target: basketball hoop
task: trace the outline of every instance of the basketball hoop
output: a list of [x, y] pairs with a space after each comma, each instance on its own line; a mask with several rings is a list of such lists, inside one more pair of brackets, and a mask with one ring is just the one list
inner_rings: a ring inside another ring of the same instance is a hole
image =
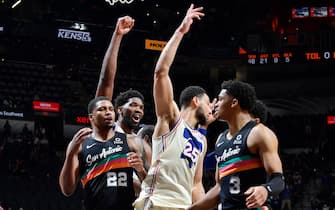
[[135, 0], [104, 0], [107, 2], [112, 6], [116, 3], [119, 2], [122, 4], [130, 4]]

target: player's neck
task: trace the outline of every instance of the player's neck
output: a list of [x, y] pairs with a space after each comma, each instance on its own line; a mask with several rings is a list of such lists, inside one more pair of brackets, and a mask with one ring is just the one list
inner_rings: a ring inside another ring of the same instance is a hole
[[181, 110], [181, 115], [183, 119], [187, 124], [190, 127], [194, 129], [195, 129], [195, 128], [198, 123], [198, 121], [195, 116], [195, 112], [194, 114], [191, 110], [187, 109], [183, 109], [185, 110]]
[[128, 134], [133, 134], [133, 129], [132, 129], [126, 125], [126, 124], [121, 121], [123, 120], [119, 120], [116, 122], [118, 127], [122, 129], [123, 133]]
[[250, 115], [247, 113], [242, 112], [238, 114], [237, 114], [233, 120], [229, 122], [229, 132], [231, 136], [233, 136], [243, 128], [251, 119]]
[[94, 140], [102, 141], [106, 141], [113, 137], [115, 134], [114, 130], [112, 129], [102, 129], [94, 128], [92, 134], [92, 138], [96, 139]]

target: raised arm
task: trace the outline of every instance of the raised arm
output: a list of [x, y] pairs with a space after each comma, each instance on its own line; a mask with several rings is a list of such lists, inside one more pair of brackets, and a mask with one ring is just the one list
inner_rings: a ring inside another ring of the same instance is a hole
[[119, 18], [118, 19], [115, 30], [114, 32], [108, 48], [105, 54], [103, 61], [98, 84], [95, 96], [105, 96], [111, 99], [113, 98], [114, 81], [116, 73], [117, 65], [117, 61], [120, 44], [123, 36], [126, 34], [133, 28], [135, 20], [128, 16], [124, 16]]
[[71, 142], [69, 143], [67, 148], [65, 160], [60, 174], [59, 181], [60, 186], [61, 190], [64, 195], [69, 196], [74, 192], [77, 186], [77, 184], [79, 180], [79, 164], [78, 155], [81, 149], [81, 145], [84, 140], [91, 134], [91, 129], [89, 128], [83, 128], [78, 131], [74, 136]]
[[189, 30], [194, 18], [200, 19], [200, 18], [205, 15], [201, 12], [203, 8], [202, 7], [194, 8], [194, 4], [191, 4], [180, 26], [176, 30], [161, 53], [156, 65], [154, 77], [154, 94], [155, 108], [158, 121], [162, 120], [170, 125], [175, 123], [179, 115], [178, 107], [174, 100], [173, 89], [171, 81], [169, 75], [169, 71], [175, 57], [178, 48], [183, 37]]

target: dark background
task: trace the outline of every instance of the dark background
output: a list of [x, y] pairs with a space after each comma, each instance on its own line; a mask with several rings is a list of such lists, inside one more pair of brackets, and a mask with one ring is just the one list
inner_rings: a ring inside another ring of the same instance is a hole
[[[299, 97], [303, 97], [317, 104], [324, 105], [334, 96], [332, 89], [334, 78], [333, 64], [335, 59], [316, 61], [306, 61], [305, 52], [319, 52], [321, 56], [325, 51], [334, 52], [334, 30], [335, 22], [334, 17], [293, 19], [290, 9], [301, 7], [332, 6], [332, 1], [235, 1], [223, 3], [202, 0], [192, 1], [147, 1], [135, 0], [130, 4], [122, 4], [118, 1], [112, 6], [104, 1], [74, 0], [70, 1], [60, 0], [32, 1], [26, 0], [13, 9], [10, 8], [15, 0], [4, 0], [1, 5], [0, 20], [4, 29], [0, 34], [1, 38], [0, 52], [4, 61], [13, 60], [51, 64], [61, 72], [70, 69], [77, 71], [84, 68], [90, 68], [98, 72], [116, 22], [117, 18], [124, 15], [129, 15], [136, 19], [136, 23], [133, 31], [125, 37], [120, 54], [119, 66], [120, 74], [133, 75], [137, 78], [151, 79], [152, 72], [159, 52], [144, 49], [144, 39], [168, 40], [184, 16], [186, 10], [191, 2], [198, 6], [203, 6], [206, 16], [200, 21], [195, 21], [191, 31], [185, 38], [178, 52], [175, 64], [171, 75], [176, 83], [176, 92], [188, 84], [206, 84], [209, 94], [213, 97], [217, 95], [218, 86], [223, 80], [237, 77], [255, 85], [260, 99], [272, 101], [268, 103], [273, 112], [277, 112], [276, 100], [270, 100], [276, 98], [288, 98], [294, 101]], [[246, 57], [238, 54], [240, 47], [250, 54], [292, 52], [293, 56], [289, 64], [285, 63], [281, 59], [280, 64], [248, 65]], [[76, 23], [82, 23], [91, 34], [92, 42], [88, 43], [77, 41], [71, 41], [57, 38], [57, 29], [62, 28], [69, 29]], [[203, 78], [208, 78], [213, 85], [209, 85]], [[88, 92], [90, 97], [94, 91], [93, 86]], [[302, 110], [308, 112], [305, 106], [300, 103]], [[178, 81], [181, 77], [183, 82], [180, 88]], [[318, 110], [317, 106], [312, 110]]]
[[[183, 40], [170, 73], [174, 85], [176, 101], [181, 90], [188, 85], [202, 85], [207, 91], [211, 98], [217, 96], [222, 81], [236, 78], [250, 83], [255, 86], [258, 97], [268, 106], [270, 114], [267, 125], [277, 133], [285, 171], [289, 174], [299, 173], [304, 175], [303, 180], [306, 185], [310, 185], [312, 179], [330, 173], [334, 160], [333, 154], [335, 130], [333, 125], [328, 125], [326, 120], [328, 115], [335, 115], [334, 72], [335, 30], [335, 17], [314, 18], [312, 17], [292, 19], [292, 8], [307, 7], [335, 7], [334, 1], [263, 0], [249, 1], [240, 0], [230, 1], [197, 0], [193, 1], [167, 0], [135, 0], [129, 4], [116, 3], [112, 6], [102, 0], [23, 0], [16, 8], [11, 8], [16, 0], [2, 0], [0, 6], [0, 111], [24, 113], [24, 118], [0, 115], [0, 128], [2, 134], [0, 156], [1, 169], [0, 198], [6, 207], [33, 209], [77, 209], [82, 197], [79, 192], [70, 198], [66, 198], [60, 194], [57, 181], [66, 146], [75, 131], [88, 124], [76, 121], [78, 116], [86, 116], [86, 105], [94, 95], [104, 54], [107, 48], [118, 17], [130, 14], [135, 20], [135, 28], [123, 38], [119, 56], [114, 95], [131, 88], [140, 90], [145, 95], [145, 111], [144, 124], [154, 124], [155, 120], [152, 93], [152, 81], [153, 71], [160, 52], [144, 49], [144, 39], [167, 41], [181, 21], [189, 5], [203, 6], [206, 16], [199, 21], [195, 21], [190, 31]], [[93, 42], [85, 42], [57, 38], [58, 28], [81, 31], [73, 27], [82, 25], [85, 32], [89, 32]], [[32, 100], [59, 102], [62, 110], [58, 113], [32, 111]], [[208, 128], [208, 152], [213, 151], [213, 146], [217, 136], [227, 126], [221, 122], [215, 122]], [[295, 201], [302, 205], [301, 209], [309, 209], [310, 203], [306, 204], [303, 198], [317, 198], [317, 193], [312, 193], [300, 187]], [[305, 53], [318, 52], [321, 59], [307, 60]], [[7, 119], [10, 123], [13, 129], [9, 136], [5, 135], [4, 125]], [[269, 54], [268, 64], [260, 64], [259, 54]], [[275, 64], [270, 58], [273, 53], [280, 53], [279, 62]], [[22, 133], [22, 126], [27, 123], [29, 131], [28, 136]], [[292, 53], [289, 62], [285, 62], [284, 53]], [[255, 64], [251, 64], [248, 55], [256, 55]], [[325, 52], [330, 52], [332, 56], [329, 60], [322, 57]], [[203, 179], [210, 186], [211, 174]], [[331, 195], [332, 189], [327, 188], [326, 195]], [[316, 188], [318, 192], [325, 192], [324, 188]], [[41, 143], [40, 139], [47, 139], [47, 144]], [[247, 53], [242, 55], [238, 53], [242, 49]], [[324, 201], [327, 196], [323, 196], [317, 199]], [[41, 126], [46, 133], [41, 134]]]

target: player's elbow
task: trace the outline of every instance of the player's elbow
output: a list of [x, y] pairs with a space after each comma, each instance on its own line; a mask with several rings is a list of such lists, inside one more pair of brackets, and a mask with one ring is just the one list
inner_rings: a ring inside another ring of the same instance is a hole
[[169, 66], [167, 65], [161, 65], [158, 67], [156, 67], [154, 74], [154, 78], [157, 80], [168, 76], [168, 74]]
[[65, 181], [60, 178], [59, 183], [59, 184], [62, 194], [68, 197], [72, 195], [74, 192], [76, 188], [77, 187], [73, 184], [69, 183]]
[[67, 197], [69, 197], [74, 193], [69, 193], [69, 192], [62, 191], [63, 195]]
[[67, 197], [71, 196], [74, 192], [74, 190], [63, 186], [61, 185], [60, 184], [61, 191], [63, 195]]

